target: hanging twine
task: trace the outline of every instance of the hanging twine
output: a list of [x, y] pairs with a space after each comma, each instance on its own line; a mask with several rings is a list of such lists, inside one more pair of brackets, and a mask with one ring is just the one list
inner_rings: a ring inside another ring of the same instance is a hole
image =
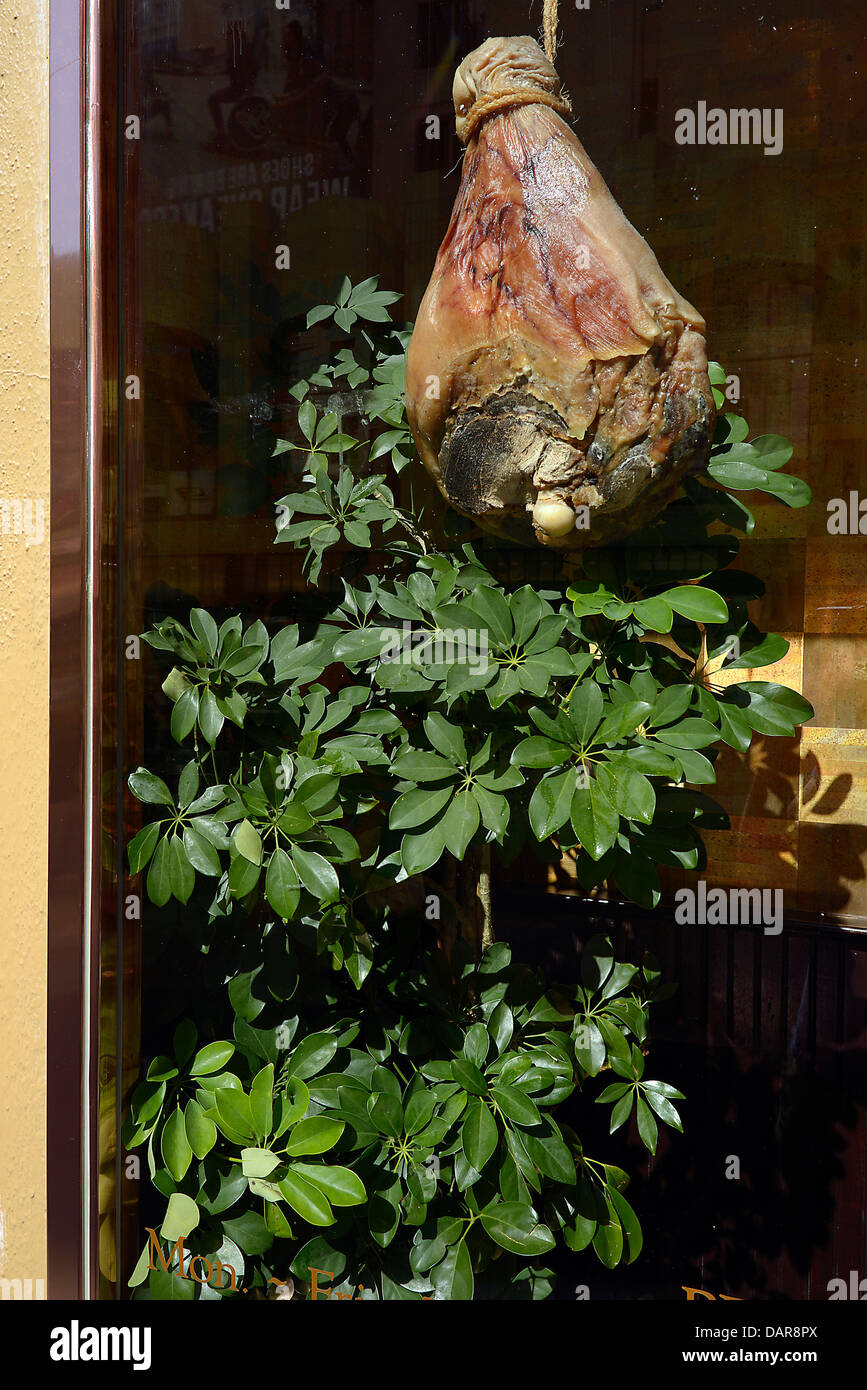
[[557, 44], [558, 12], [558, 0], [544, 0], [543, 27], [545, 53], [549, 61], [553, 64], [555, 59]]

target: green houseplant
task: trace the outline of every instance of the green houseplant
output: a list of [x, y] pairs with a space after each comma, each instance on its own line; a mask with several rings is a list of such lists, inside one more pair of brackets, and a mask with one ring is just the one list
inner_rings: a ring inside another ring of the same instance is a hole
[[[461, 522], [397, 503], [382, 462], [399, 478], [414, 456], [401, 398], [407, 331], [390, 325], [387, 295], [370, 279], [309, 312], [308, 327], [330, 318], [348, 344], [294, 389], [298, 416], [276, 448], [293, 473], [293, 489], [277, 503], [278, 540], [303, 552], [306, 577], [315, 585], [334, 545], [356, 556], [342, 596], [308, 630], [215, 618], [203, 609], [161, 621], [144, 638], [165, 663], [172, 737], [184, 752], [176, 781], [139, 767], [128, 784], [153, 815], [128, 845], [130, 872], [143, 875], [152, 905], [181, 904], [187, 938], [206, 966], [192, 1017], [180, 1022], [132, 1096], [124, 1143], [144, 1149], [159, 1211], [130, 1282], [139, 1297], [212, 1299], [289, 1291], [384, 1299], [546, 1298], [554, 1281], [545, 1257], [558, 1245], [593, 1252], [609, 1268], [639, 1256], [642, 1228], [625, 1194], [629, 1175], [612, 1160], [585, 1151], [579, 1129], [588, 1104], [609, 1105], [612, 1134], [634, 1117], [640, 1139], [654, 1153], [660, 1123], [680, 1129], [675, 1088], [645, 1073], [649, 1007], [667, 993], [654, 961], [618, 962], [603, 936], [585, 944], [577, 986], [550, 985], [495, 939], [490, 875], [528, 846], [551, 859], [569, 853], [586, 890], [607, 881], [644, 907], [660, 901], [658, 866], [704, 867], [703, 828], [725, 826], [725, 811], [707, 795], [720, 742], [745, 752], [755, 734], [788, 734], [813, 712], [800, 696], [772, 682], [713, 683], [714, 662], [746, 670], [775, 662], [786, 652], [785, 639], [756, 630], [747, 608], [762, 586], [729, 566], [754, 519], [738, 494], [755, 488], [796, 507], [810, 500], [806, 486], [783, 470], [792, 448], [776, 435], [748, 441], [743, 419], [723, 413], [707, 476], [689, 478], [665, 513], [619, 552], [587, 552], [580, 581], [543, 588], [501, 582], [495, 551], [475, 542]], [[344, 386], [363, 402], [356, 431], [315, 399]]]

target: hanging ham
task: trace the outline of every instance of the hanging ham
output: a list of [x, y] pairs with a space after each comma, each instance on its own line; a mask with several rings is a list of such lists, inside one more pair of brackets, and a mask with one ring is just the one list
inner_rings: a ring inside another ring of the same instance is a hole
[[568, 110], [555, 69], [531, 37], [490, 38], [460, 65], [453, 84], [457, 131], [466, 147], [461, 186], [414, 329], [407, 360], [406, 389], [408, 418], [422, 459], [448, 502], [486, 527], [517, 540], [567, 547], [616, 543], [651, 518], [670, 500], [686, 470], [705, 466], [714, 429], [715, 409], [708, 377], [703, 317], [668, 282], [647, 243], [628, 222], [563, 115]]

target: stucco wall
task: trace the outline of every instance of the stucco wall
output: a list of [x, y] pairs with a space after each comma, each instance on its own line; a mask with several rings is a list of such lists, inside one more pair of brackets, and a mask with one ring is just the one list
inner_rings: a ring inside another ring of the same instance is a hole
[[49, 369], [48, 0], [0, 0], [0, 491], [0, 538], [0, 961], [0, 1278], [45, 1279], [45, 1080], [49, 622]]

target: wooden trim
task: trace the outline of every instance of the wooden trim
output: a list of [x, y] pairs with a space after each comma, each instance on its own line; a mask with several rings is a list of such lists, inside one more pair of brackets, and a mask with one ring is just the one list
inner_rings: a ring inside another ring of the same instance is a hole
[[105, 896], [103, 794], [106, 755], [116, 760], [112, 727], [103, 728], [103, 634], [112, 631], [111, 551], [104, 544], [112, 535], [116, 488], [106, 485], [116, 426], [116, 388], [110, 388], [117, 361], [117, 298], [110, 221], [116, 198], [116, 63], [114, 7], [100, 0], [50, 0], [50, 62], [51, 512], [51, 612], [47, 1088], [47, 1189], [48, 1297], [54, 1299], [103, 1297], [114, 1280], [113, 1233], [99, 1230], [100, 1169], [109, 1151], [117, 1167], [115, 1117], [105, 1109], [104, 1096], [113, 1092], [116, 1067], [114, 924], [100, 913]]

